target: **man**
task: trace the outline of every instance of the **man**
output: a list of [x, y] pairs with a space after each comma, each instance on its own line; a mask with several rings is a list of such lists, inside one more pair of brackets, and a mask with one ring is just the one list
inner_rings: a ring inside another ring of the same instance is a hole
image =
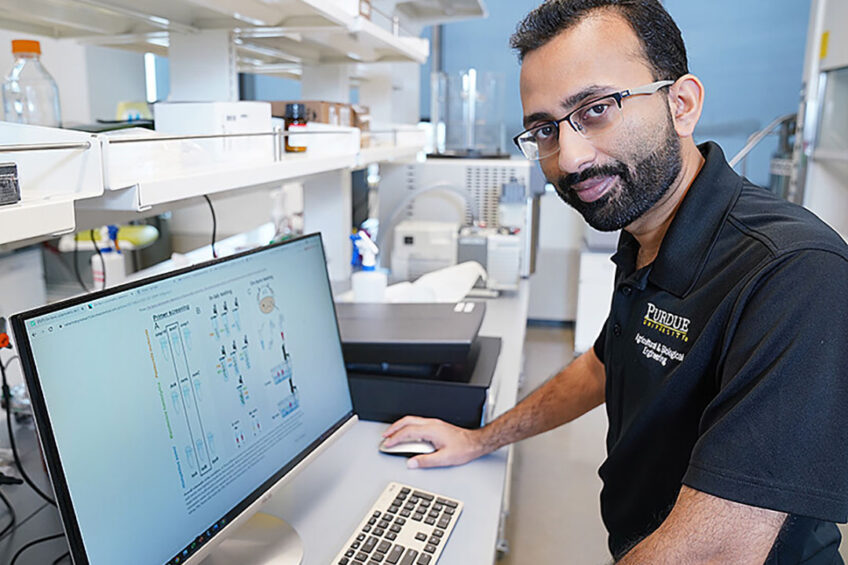
[[[733, 173], [716, 144], [696, 145], [692, 137], [705, 98], [702, 83], [688, 72], [685, 50], [678, 28], [656, 0], [549, 0], [526, 17], [511, 40], [522, 61], [520, 89], [526, 129], [515, 138], [525, 156], [537, 160], [563, 200], [579, 210], [589, 224], [603, 230], [623, 229], [616, 255], [615, 287], [609, 318], [592, 348], [505, 414], [480, 430], [464, 430], [436, 420], [407, 416], [386, 431], [390, 444], [411, 439], [428, 439], [438, 450], [409, 460], [411, 468], [462, 464], [508, 444], [559, 426], [605, 402], [609, 421], [608, 456], [599, 472], [604, 484], [600, 503], [613, 556], [622, 563], [840, 563], [837, 523], [848, 519], [848, 379], [848, 251], [841, 238], [806, 210], [778, 199]], [[739, 104], [757, 103], [740, 94]]]

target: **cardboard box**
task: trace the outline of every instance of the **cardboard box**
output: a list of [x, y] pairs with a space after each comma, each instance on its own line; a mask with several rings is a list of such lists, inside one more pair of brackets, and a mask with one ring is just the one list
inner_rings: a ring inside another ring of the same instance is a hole
[[351, 105], [352, 115], [352, 126], [361, 130], [361, 148], [368, 148], [371, 144], [371, 136], [370, 132], [371, 126], [371, 117], [369, 107], [362, 105]]
[[350, 104], [339, 103], [324, 101], [271, 101], [271, 110], [274, 117], [284, 118], [286, 105], [294, 103], [300, 103], [306, 105], [306, 121], [349, 127], [353, 126], [353, 120], [351, 108]]

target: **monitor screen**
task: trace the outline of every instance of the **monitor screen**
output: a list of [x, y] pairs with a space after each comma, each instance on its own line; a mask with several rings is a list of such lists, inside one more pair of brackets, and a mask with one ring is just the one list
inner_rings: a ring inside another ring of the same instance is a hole
[[139, 564], [182, 563], [217, 534], [353, 415], [321, 239], [314, 235], [29, 312], [15, 317], [14, 322], [39, 430], [75, 562]]

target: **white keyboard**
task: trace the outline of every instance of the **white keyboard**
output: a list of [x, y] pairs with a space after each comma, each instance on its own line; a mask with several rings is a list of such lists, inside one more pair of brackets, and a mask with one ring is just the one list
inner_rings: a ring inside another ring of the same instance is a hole
[[340, 565], [435, 565], [446, 543], [463, 508], [462, 502], [409, 486], [392, 482], [383, 491], [331, 564]]

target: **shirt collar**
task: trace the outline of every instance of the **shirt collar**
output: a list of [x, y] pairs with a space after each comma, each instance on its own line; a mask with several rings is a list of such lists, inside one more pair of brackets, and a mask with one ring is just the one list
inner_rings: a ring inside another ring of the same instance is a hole
[[[648, 277], [650, 282], [679, 297], [685, 296], [691, 289], [703, 269], [709, 253], [718, 237], [719, 232], [742, 187], [742, 179], [727, 163], [720, 147], [714, 143], [708, 142], [698, 146], [706, 161], [686, 194], [661, 244], [658, 254], [651, 267]], [[617, 252], [612, 259], [627, 276], [634, 271], [639, 244], [632, 235], [622, 230]]]

